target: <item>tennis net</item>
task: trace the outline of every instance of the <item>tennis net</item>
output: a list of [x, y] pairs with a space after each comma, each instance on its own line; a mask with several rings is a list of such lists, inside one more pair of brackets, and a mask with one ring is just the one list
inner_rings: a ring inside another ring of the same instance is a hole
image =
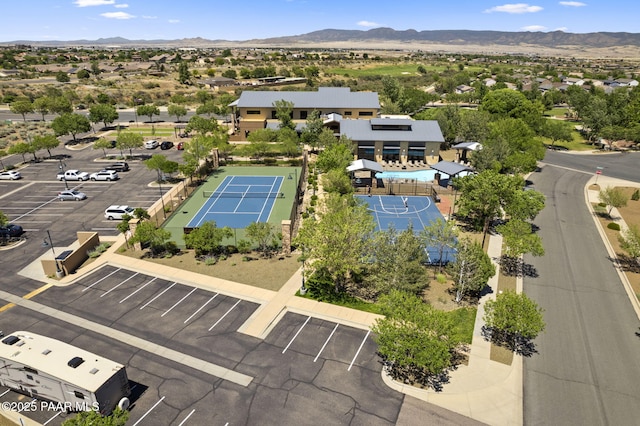
[[269, 192], [271, 193], [263, 192], [231, 192], [227, 191], [221, 192], [213, 191], [203, 191], [202, 193], [204, 198], [264, 198], [262, 199], [271, 198], [284, 198], [284, 193], [280, 192]]

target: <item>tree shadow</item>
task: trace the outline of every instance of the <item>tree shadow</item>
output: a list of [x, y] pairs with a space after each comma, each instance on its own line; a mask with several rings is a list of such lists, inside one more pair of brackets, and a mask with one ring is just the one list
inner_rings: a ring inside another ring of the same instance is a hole
[[617, 258], [608, 257], [608, 259], [615, 263], [617, 261], [623, 271], [626, 272], [640, 273], [640, 264], [637, 258], [632, 257], [625, 254], [617, 254]]
[[522, 258], [515, 258], [504, 255], [499, 258], [499, 263], [502, 273], [507, 276], [525, 277], [536, 278], [539, 276], [536, 268], [532, 265], [524, 262]]
[[532, 339], [526, 338], [516, 333], [504, 332], [484, 325], [481, 331], [481, 335], [488, 341], [498, 346], [503, 347], [513, 352], [518, 355], [529, 357], [538, 352], [538, 351]]
[[[386, 374], [391, 377], [394, 381], [414, 386], [414, 385], [418, 385], [424, 388], [430, 388], [437, 392], [441, 392], [446, 384], [450, 382], [450, 378], [449, 373], [458, 367], [455, 366], [438, 374], [427, 373], [423, 370], [414, 366], [404, 367], [397, 366], [393, 362], [387, 361], [383, 358], [381, 362]], [[382, 359], [382, 354], [378, 354]]]

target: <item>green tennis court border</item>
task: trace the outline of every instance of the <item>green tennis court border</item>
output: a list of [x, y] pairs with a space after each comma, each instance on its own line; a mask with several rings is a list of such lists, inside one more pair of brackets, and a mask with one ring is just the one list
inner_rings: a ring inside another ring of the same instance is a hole
[[[170, 240], [175, 241], [178, 247], [184, 248], [183, 229], [200, 209], [207, 200], [203, 195], [203, 191], [215, 191], [226, 176], [284, 176], [281, 192], [285, 195], [282, 199], [276, 199], [268, 222], [275, 225], [279, 233], [282, 220], [288, 220], [290, 216], [295, 197], [297, 181], [300, 177], [301, 167], [277, 167], [257, 166], [253, 167], [233, 166], [224, 166], [206, 178], [203, 182], [162, 225], [163, 229], [168, 230], [171, 234]], [[236, 244], [239, 239], [244, 239], [244, 229], [234, 229], [234, 236], [222, 244]]]

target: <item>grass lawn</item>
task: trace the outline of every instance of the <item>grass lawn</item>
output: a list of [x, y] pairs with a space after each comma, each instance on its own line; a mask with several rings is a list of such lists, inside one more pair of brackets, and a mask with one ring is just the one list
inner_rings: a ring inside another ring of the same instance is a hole
[[[404, 64], [406, 63], [394, 64], [385, 63], [368, 65], [370, 64], [355, 68], [344, 68], [342, 67], [328, 68], [323, 72], [328, 75], [333, 74], [341, 75], [355, 78], [369, 76], [387, 75], [397, 77], [409, 75], [420, 75], [417, 69], [420, 64], [416, 63]], [[438, 73], [445, 71], [450, 67], [443, 65], [436, 66], [424, 64], [423, 66], [427, 72]], [[465, 71], [479, 72], [482, 69], [479, 67], [465, 67]]]

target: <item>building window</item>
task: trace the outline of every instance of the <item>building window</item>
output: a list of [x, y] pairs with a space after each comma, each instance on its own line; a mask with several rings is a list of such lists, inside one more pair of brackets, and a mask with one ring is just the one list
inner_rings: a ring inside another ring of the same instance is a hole
[[352, 111], [345, 111], [344, 114], [344, 116], [352, 116]]
[[74, 391], [74, 395], [78, 398], [80, 399], [84, 399], [84, 395], [80, 392], [76, 391]]
[[260, 115], [260, 110], [247, 110], [247, 115]]
[[373, 112], [369, 111], [360, 111], [359, 114], [360, 117], [371, 116], [373, 116]]
[[273, 110], [272, 112], [271, 110], [271, 119], [277, 119], [277, 111]]
[[300, 119], [306, 120], [308, 116], [308, 111], [300, 111]]

